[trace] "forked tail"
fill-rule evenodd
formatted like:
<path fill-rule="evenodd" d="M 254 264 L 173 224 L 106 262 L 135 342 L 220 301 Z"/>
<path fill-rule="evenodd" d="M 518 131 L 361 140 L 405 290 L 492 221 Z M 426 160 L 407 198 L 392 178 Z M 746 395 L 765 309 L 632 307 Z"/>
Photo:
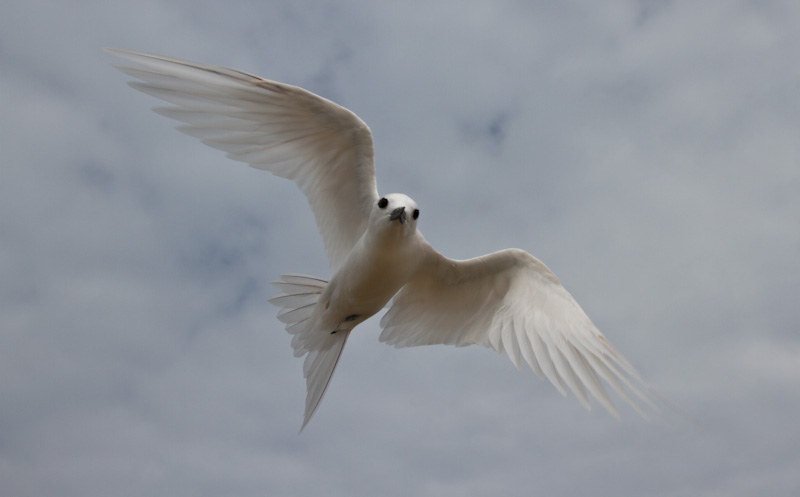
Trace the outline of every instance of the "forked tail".
<path fill-rule="evenodd" d="M 317 330 L 309 320 L 320 297 L 328 282 L 322 279 L 298 274 L 283 274 L 280 280 L 271 283 L 282 291 L 269 299 L 270 303 L 283 309 L 277 315 L 279 320 L 286 323 L 286 331 L 293 335 L 292 344 L 296 358 L 306 355 L 303 368 L 304 375 L 306 379 L 307 393 L 304 421 L 300 431 L 306 426 L 321 402 L 338 362 L 342 351 L 349 336 L 349 330 L 333 334 L 328 330 Z"/>

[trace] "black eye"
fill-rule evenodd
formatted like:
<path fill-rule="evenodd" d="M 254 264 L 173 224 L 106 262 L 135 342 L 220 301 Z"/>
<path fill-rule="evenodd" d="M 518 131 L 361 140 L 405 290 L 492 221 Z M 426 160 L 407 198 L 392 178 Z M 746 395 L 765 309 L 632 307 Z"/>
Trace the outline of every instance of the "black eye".
<path fill-rule="evenodd" d="M 386 208 L 388 204 L 388 200 L 385 198 L 381 198 L 378 203 L 378 207 L 382 209 Z"/>
<path fill-rule="evenodd" d="M 412 216 L 415 221 L 419 216 L 419 209 L 415 209 L 413 212 Z"/>

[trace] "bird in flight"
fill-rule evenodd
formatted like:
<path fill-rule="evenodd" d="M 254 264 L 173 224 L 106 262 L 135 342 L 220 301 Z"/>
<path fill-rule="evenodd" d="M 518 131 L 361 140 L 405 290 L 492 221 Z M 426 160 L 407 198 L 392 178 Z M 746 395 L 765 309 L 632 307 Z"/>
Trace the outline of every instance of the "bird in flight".
<path fill-rule="evenodd" d="M 330 280 L 297 274 L 285 274 L 273 284 L 281 291 L 269 300 L 282 309 L 277 316 L 291 335 L 295 357 L 305 356 L 303 368 L 307 389 L 303 429 L 319 406 L 352 329 L 391 303 L 381 322 L 380 340 L 396 347 L 442 344 L 460 346 L 479 344 L 507 354 L 517 369 L 524 360 L 540 378 L 546 377 L 564 397 L 569 389 L 590 410 L 590 394 L 615 417 L 619 416 L 604 383 L 644 417 L 640 402 L 654 408 L 649 389 L 631 364 L 611 345 L 546 265 L 522 249 L 508 249 L 466 260 L 451 260 L 434 249 L 417 229 L 421 210 L 409 196 L 397 193 L 380 195 L 376 186 L 372 137 L 368 126 L 351 111 L 301 88 L 269 80 L 235 70 L 120 49 L 106 50 L 133 63 L 115 67 L 140 81 L 130 82 L 131 87 L 170 103 L 154 111 L 183 123 L 178 129 L 237 160 L 295 182 L 310 203 L 333 274 Z"/>

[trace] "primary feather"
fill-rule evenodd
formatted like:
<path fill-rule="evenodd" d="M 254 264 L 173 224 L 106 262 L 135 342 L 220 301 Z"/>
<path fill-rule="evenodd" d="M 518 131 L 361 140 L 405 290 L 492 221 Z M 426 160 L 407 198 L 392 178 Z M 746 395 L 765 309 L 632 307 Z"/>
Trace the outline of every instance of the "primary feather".
<path fill-rule="evenodd" d="M 134 66 L 116 66 L 119 70 L 143 81 L 129 83 L 133 87 L 174 105 L 155 109 L 158 113 L 185 123 L 178 130 L 200 139 L 207 145 L 225 151 L 230 158 L 294 181 L 306 196 L 314 214 L 333 272 L 337 269 L 364 231 L 372 204 L 377 200 L 371 133 L 367 125 L 349 110 L 301 88 L 271 81 L 239 71 L 126 50 L 107 50 L 138 65 Z"/>

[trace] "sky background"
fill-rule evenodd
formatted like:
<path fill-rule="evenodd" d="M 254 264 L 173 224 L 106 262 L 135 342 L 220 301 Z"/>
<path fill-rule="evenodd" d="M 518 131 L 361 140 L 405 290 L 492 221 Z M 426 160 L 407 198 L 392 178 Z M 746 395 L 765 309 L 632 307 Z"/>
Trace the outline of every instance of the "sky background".
<path fill-rule="evenodd" d="M 481 496 L 485 495 L 794 496 L 800 487 L 800 154 L 800 3 L 792 1 L 404 1 L 86 1 L 4 0 L 0 9 L 0 484 L 3 496 Z M 289 338 L 267 300 L 281 271 L 329 277 L 325 255 L 306 201 L 293 184 L 230 159 L 173 129 L 174 123 L 149 111 L 159 101 L 128 88 L 103 46 L 129 48 L 230 67 L 307 88 L 355 111 L 374 131 L 379 191 L 408 193 L 421 207 L 420 230 L 440 252 L 457 259 L 510 247 L 526 249 L 551 267 L 597 325 L 655 389 L 699 423 L 671 413 L 647 422 L 623 405 L 620 423 L 596 405 L 592 412 L 488 349 L 438 346 L 398 350 L 380 343 L 377 318 L 353 333 L 324 403 L 299 437 L 305 394 L 301 360 L 292 357 Z"/>

